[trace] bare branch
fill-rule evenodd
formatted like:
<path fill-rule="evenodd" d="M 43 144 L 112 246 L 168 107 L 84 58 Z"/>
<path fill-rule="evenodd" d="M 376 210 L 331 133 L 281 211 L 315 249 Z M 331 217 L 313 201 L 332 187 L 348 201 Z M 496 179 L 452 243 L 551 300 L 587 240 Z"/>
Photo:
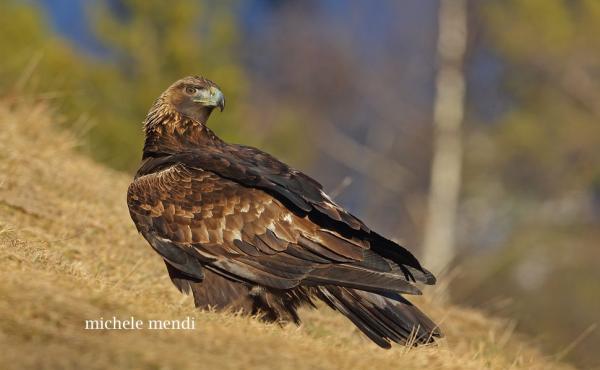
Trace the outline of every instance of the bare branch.
<path fill-rule="evenodd" d="M 412 181 L 412 176 L 402 165 L 371 148 L 358 143 L 353 139 L 338 130 L 332 125 L 328 123 L 324 123 L 321 125 L 323 133 L 317 140 L 317 144 L 321 150 L 335 160 L 356 171 L 370 178 L 380 185 L 388 190 L 399 193 L 405 188 L 405 183 Z"/>

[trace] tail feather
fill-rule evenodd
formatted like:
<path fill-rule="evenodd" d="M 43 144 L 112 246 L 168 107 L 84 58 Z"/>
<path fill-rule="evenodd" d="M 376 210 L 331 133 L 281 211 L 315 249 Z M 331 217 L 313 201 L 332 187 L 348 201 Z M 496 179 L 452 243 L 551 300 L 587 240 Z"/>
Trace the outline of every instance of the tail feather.
<path fill-rule="evenodd" d="M 391 348 L 390 341 L 402 344 L 420 345 L 434 342 L 436 338 L 442 337 L 442 333 L 434 322 L 408 301 L 399 295 L 385 296 L 369 292 L 334 286 L 319 287 L 319 297 L 332 308 L 342 313 L 349 319 L 368 337 L 382 348 Z"/>

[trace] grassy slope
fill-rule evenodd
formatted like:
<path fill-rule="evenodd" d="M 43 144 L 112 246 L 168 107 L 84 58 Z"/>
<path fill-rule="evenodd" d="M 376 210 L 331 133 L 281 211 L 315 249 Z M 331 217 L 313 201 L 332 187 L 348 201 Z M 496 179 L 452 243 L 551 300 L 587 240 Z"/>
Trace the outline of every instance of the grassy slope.
<path fill-rule="evenodd" d="M 302 312 L 306 323 L 302 328 L 266 326 L 250 318 L 194 310 L 190 297 L 179 294 L 169 282 L 162 262 L 135 231 L 126 209 L 125 194 L 130 177 L 105 168 L 74 152 L 76 139 L 53 128 L 50 111 L 42 105 L 8 106 L 0 102 L 0 346 L 0 368 L 97 368 L 117 368 L 181 369 L 187 368 L 302 369 L 334 368 L 377 369 L 401 368 L 406 369 L 537 369 L 568 368 L 546 358 L 514 336 L 506 323 L 487 319 L 477 312 L 425 302 L 420 302 L 435 319 L 440 320 L 447 337 L 439 346 L 407 350 L 398 346 L 388 351 L 381 350 L 366 340 L 343 318 L 327 309 Z M 191 331 L 83 331 L 84 319 L 120 317 L 179 319 L 189 315 L 196 317 L 197 330 Z"/>

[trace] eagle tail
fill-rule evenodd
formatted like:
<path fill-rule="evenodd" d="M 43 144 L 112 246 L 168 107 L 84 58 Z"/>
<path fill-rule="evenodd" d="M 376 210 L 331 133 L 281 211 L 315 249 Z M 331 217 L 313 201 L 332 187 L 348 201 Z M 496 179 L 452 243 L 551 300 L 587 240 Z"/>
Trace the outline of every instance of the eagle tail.
<path fill-rule="evenodd" d="M 379 346 L 386 349 L 391 347 L 390 341 L 406 345 L 420 345 L 434 342 L 436 338 L 443 337 L 437 325 L 417 308 L 408 301 L 397 294 L 386 296 L 370 292 L 334 286 L 321 286 L 319 290 L 319 296 L 333 309 L 339 311 L 355 324 L 363 333 Z"/>

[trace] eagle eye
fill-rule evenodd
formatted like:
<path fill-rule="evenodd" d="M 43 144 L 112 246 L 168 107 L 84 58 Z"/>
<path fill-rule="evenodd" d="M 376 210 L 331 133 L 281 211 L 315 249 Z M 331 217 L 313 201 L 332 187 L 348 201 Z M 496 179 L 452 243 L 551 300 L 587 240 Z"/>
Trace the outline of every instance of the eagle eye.
<path fill-rule="evenodd" d="M 197 88 L 193 87 L 189 87 L 189 86 L 185 88 L 185 92 L 190 95 L 192 95 L 196 94 L 197 90 Z"/>

